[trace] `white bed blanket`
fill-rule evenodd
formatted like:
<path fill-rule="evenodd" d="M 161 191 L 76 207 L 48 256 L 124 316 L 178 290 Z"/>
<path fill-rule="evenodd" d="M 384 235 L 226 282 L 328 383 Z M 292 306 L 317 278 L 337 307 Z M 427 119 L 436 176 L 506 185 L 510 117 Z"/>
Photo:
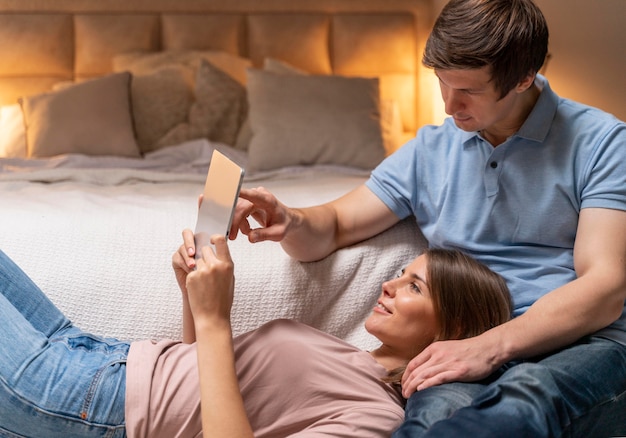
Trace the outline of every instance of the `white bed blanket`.
<path fill-rule="evenodd" d="M 195 226 L 197 198 L 202 189 L 211 151 L 215 146 L 245 166 L 245 154 L 225 146 L 199 141 L 160 151 L 141 160 L 68 156 L 47 160 L 0 160 L 0 247 L 24 269 L 62 311 L 79 326 L 94 333 L 127 340 L 177 338 L 181 335 L 180 295 L 171 268 L 171 255 L 181 243 L 181 230 Z M 381 283 L 412 260 L 425 244 L 412 220 L 406 220 L 391 229 L 363 243 L 339 251 L 320 262 L 302 263 L 290 259 L 276 242 L 251 244 L 241 237 L 230 243 L 236 271 L 236 293 L 232 319 L 236 334 L 250 330 L 271 319 L 285 317 L 297 319 L 345 339 L 361 348 L 370 349 L 378 343 L 362 327 L 379 294 Z M 247 176 L 245 186 L 264 185 L 289 206 L 308 206 L 333 199 L 362 183 L 368 177 L 361 172 L 343 168 L 323 167 L 284 169 L 280 171 Z"/>

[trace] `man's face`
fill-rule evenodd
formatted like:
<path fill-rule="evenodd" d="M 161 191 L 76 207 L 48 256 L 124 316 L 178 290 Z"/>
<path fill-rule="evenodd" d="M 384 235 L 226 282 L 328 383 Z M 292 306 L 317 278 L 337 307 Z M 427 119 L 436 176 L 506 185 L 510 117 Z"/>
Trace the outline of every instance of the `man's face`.
<path fill-rule="evenodd" d="M 461 129 L 469 132 L 478 131 L 486 131 L 517 130 L 520 126 L 511 126 L 518 124 L 516 106 L 519 94 L 516 89 L 511 90 L 508 94 L 500 99 L 500 91 L 496 89 L 492 81 L 489 66 L 477 69 L 447 70 L 436 69 L 435 73 L 439 79 L 442 96 L 445 104 L 445 110 L 448 115 L 452 116 L 457 126 Z"/>

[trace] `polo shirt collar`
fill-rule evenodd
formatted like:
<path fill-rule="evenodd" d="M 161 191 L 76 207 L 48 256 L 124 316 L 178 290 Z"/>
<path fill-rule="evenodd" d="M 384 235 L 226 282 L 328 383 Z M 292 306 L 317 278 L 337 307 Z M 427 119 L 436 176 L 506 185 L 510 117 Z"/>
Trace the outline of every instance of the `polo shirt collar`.
<path fill-rule="evenodd" d="M 541 91 L 538 99 L 533 109 L 521 127 L 516 135 L 532 141 L 543 142 L 549 131 L 556 113 L 559 99 L 557 95 L 552 91 L 547 80 L 544 76 L 537 74 L 535 82 Z"/>

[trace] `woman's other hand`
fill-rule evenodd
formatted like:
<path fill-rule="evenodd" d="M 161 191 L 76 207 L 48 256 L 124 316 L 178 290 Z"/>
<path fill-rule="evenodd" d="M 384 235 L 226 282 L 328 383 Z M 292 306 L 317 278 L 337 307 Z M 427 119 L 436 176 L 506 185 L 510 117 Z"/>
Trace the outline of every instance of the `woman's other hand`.
<path fill-rule="evenodd" d="M 196 265 L 195 255 L 196 251 L 193 231 L 186 229 L 182 231 L 183 243 L 173 255 L 172 258 L 172 266 L 174 270 L 177 282 L 182 293 L 186 296 L 187 292 L 186 284 L 187 275 L 195 269 Z"/>
<path fill-rule="evenodd" d="M 213 235 L 210 242 L 215 246 L 215 250 L 209 246 L 202 248 L 202 256 L 196 260 L 196 269 L 186 274 L 186 286 L 189 303 L 195 324 L 196 331 L 202 328 L 199 326 L 207 323 L 224 322 L 230 323 L 230 313 L 233 301 L 234 289 L 234 266 L 225 237 L 220 235 Z"/>

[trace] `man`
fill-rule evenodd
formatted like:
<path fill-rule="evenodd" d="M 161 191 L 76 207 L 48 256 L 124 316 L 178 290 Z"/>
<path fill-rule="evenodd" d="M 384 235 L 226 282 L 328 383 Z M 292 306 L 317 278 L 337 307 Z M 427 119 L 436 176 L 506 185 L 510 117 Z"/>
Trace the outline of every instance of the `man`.
<path fill-rule="evenodd" d="M 449 117 L 441 127 L 422 127 L 415 138 L 377 167 L 364 185 L 334 202 L 306 209 L 289 209 L 264 189 L 243 190 L 230 235 L 234 239 L 239 229 L 250 241 L 275 240 L 296 260 L 319 260 L 335 250 L 369 238 L 412 214 L 432 246 L 459 248 L 481 260 L 506 278 L 515 301 L 515 319 L 470 340 L 436 342 L 410 362 L 403 378 L 403 393 L 408 399 L 405 423 L 393 436 L 512 436 L 612 436 L 626 433 L 626 125 L 610 115 L 556 96 L 538 73 L 547 53 L 548 32 L 544 17 L 531 0 L 451 0 L 439 16 L 425 49 L 424 64 L 435 70 Z M 252 216 L 263 226 L 253 231 L 245 218 Z"/>

